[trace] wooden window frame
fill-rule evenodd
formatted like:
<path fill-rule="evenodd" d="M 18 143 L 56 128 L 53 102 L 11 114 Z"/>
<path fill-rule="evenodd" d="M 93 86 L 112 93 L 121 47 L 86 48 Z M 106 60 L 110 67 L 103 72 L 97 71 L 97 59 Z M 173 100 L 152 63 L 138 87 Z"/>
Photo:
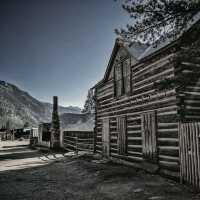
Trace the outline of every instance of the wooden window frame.
<path fill-rule="evenodd" d="M 131 58 L 126 58 L 117 63 L 118 65 L 120 62 L 121 69 L 121 79 L 117 80 L 116 79 L 116 64 L 114 67 L 114 95 L 117 99 L 118 98 L 122 97 L 126 95 L 130 95 L 132 92 L 131 77 L 132 77 L 131 62 Z M 124 66 L 125 61 L 126 61 L 129 60 L 129 66 L 130 64 L 129 68 L 130 70 L 127 76 L 124 76 L 124 68 L 125 64 Z M 118 91 L 117 85 L 116 83 L 117 81 L 121 81 L 122 82 L 121 85 L 122 83 L 121 90 L 121 95 L 118 95 L 117 91 Z M 126 92 L 126 88 L 125 90 L 126 85 L 125 81 L 128 79 L 130 79 L 129 82 L 129 88 L 130 88 L 128 92 Z"/>

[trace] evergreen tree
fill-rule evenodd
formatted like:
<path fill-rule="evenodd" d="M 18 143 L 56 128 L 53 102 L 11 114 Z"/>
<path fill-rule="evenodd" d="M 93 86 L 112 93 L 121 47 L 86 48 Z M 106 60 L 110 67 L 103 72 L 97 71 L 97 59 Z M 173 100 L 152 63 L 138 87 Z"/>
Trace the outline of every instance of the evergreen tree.
<path fill-rule="evenodd" d="M 87 97 L 85 102 L 84 107 L 82 111 L 83 113 L 87 113 L 91 114 L 94 113 L 95 107 L 94 93 L 94 89 L 89 89 L 88 92 Z"/>
<path fill-rule="evenodd" d="M 200 11 L 200 0 L 121 0 L 123 9 L 128 13 L 131 19 L 133 19 L 133 24 L 128 24 L 126 28 L 118 29 L 115 30 L 117 34 L 118 34 L 122 37 L 127 40 L 136 41 L 141 40 L 144 42 L 149 42 L 151 43 L 156 41 L 154 40 L 161 41 L 167 38 L 176 38 L 179 34 L 187 29 L 188 22 L 193 20 L 195 15 Z M 159 38 L 161 40 L 156 40 Z"/>

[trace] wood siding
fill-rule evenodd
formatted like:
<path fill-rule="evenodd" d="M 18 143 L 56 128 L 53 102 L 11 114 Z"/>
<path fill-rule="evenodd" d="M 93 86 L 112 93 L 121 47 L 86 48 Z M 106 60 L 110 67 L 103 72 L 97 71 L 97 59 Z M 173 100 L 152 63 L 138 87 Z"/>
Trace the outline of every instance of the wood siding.
<path fill-rule="evenodd" d="M 114 158 L 119 158 L 127 161 L 140 163 L 143 159 L 142 146 L 142 138 L 141 115 L 144 112 L 157 110 L 157 131 L 158 159 L 158 163 L 163 173 L 167 173 L 173 171 L 175 176 L 179 170 L 179 157 L 177 113 L 178 113 L 176 90 L 174 88 L 163 91 L 157 91 L 154 85 L 157 80 L 174 77 L 175 74 L 173 62 L 174 54 L 170 54 L 159 59 L 156 59 L 149 63 L 145 62 L 131 67 L 131 84 L 132 91 L 130 96 L 123 96 L 119 98 L 115 98 L 114 93 L 114 80 L 111 78 L 103 84 L 96 88 L 96 151 L 102 154 L 102 119 L 109 116 L 110 122 L 110 156 Z M 126 156 L 119 155 L 118 151 L 117 136 L 117 117 L 122 116 L 126 114 L 127 128 L 127 152 Z"/>
<path fill-rule="evenodd" d="M 192 77 L 186 86 L 182 88 L 178 91 L 180 109 L 179 110 L 180 116 L 182 117 L 182 121 L 187 122 L 199 121 L 200 119 L 200 69 L 199 58 L 195 58 L 194 57 L 193 62 L 184 62 L 183 60 L 176 70 L 178 74 L 187 77 Z"/>
<path fill-rule="evenodd" d="M 151 112 L 143 113 L 141 116 L 142 133 L 143 149 L 143 155 L 144 159 L 145 159 L 151 162 L 157 162 L 157 129 L 156 116 L 156 112 L 154 111 L 155 112 Z"/>
<path fill-rule="evenodd" d="M 181 166 L 180 170 L 181 182 L 186 182 L 191 184 L 197 188 L 198 189 L 200 189 L 200 133 L 199 135 L 200 127 L 200 123 L 195 123 L 192 122 L 188 123 L 180 123 L 179 127 L 180 147 L 180 156 Z"/>

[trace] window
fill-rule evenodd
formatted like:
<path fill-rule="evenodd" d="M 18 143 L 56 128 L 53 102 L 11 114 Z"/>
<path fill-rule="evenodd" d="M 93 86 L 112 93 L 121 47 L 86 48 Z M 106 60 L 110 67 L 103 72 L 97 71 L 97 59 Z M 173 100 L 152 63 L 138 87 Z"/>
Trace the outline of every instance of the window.
<path fill-rule="evenodd" d="M 123 93 L 123 75 L 121 63 L 117 63 L 119 64 L 116 64 L 115 69 L 115 92 L 117 97 L 122 95 Z"/>
<path fill-rule="evenodd" d="M 124 61 L 123 64 L 123 80 L 124 84 L 123 82 L 124 88 L 124 92 L 125 94 L 129 94 L 131 90 L 131 78 L 130 80 L 131 76 L 131 71 L 130 67 L 131 69 L 130 63 L 130 59 L 128 59 Z"/>
<path fill-rule="evenodd" d="M 116 63 L 115 68 L 115 96 L 117 97 L 121 96 L 125 94 L 130 94 L 131 90 L 131 70 L 130 59 L 127 59 L 121 62 Z"/>

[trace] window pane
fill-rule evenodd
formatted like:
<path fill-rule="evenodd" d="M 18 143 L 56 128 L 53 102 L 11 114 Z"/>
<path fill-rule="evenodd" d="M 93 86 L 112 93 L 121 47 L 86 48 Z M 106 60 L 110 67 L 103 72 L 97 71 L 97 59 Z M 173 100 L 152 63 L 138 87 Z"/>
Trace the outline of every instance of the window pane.
<path fill-rule="evenodd" d="M 122 90 L 123 84 L 122 80 L 123 82 L 122 75 L 122 68 L 121 63 L 119 63 L 115 65 L 115 85 L 116 89 L 115 87 L 116 92 L 116 96 L 121 96 L 122 94 Z"/>
<path fill-rule="evenodd" d="M 116 81 L 116 85 L 115 83 L 116 87 L 116 96 L 121 96 L 122 94 L 122 80 L 120 80 Z"/>
<path fill-rule="evenodd" d="M 124 61 L 123 64 L 123 76 L 125 77 L 130 75 L 130 59 L 128 59 Z"/>
<path fill-rule="evenodd" d="M 126 91 L 124 91 L 126 94 L 130 92 L 131 90 L 131 82 L 130 77 L 131 79 L 130 74 L 130 69 L 131 71 L 130 63 L 130 59 L 128 59 L 124 61 L 123 66 L 123 73 L 124 89 Z"/>
<path fill-rule="evenodd" d="M 122 71 L 121 64 L 120 63 L 116 65 L 115 68 L 115 80 L 121 80 L 122 78 L 122 73 L 121 69 Z"/>
<path fill-rule="evenodd" d="M 130 75 L 125 77 L 124 78 L 125 92 L 126 94 L 130 92 L 131 91 L 130 80 Z"/>

